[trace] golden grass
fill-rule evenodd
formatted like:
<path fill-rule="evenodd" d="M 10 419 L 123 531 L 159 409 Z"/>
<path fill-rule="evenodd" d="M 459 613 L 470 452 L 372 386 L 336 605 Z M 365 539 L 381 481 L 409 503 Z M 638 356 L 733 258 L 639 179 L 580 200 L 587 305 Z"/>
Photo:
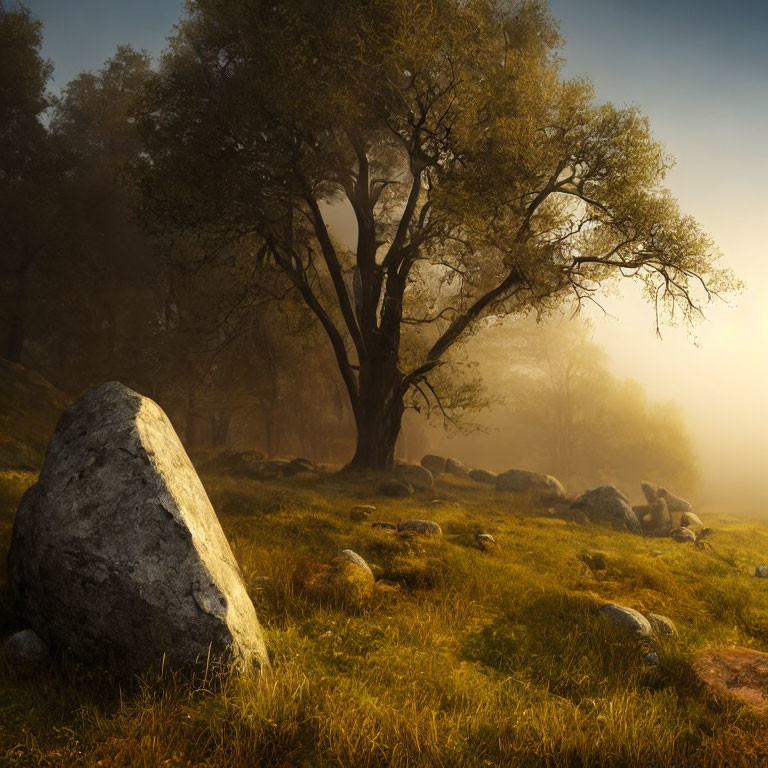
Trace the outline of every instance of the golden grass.
<path fill-rule="evenodd" d="M 435 507 L 426 493 L 408 500 L 384 500 L 373 496 L 371 477 L 294 478 L 275 484 L 206 476 L 205 481 L 238 558 L 264 627 L 274 667 L 262 680 L 230 674 L 192 681 L 170 674 L 118 691 L 109 681 L 70 662 L 25 674 L 0 666 L 0 765 L 6 766 L 347 766 L 354 768 L 425 766 L 667 766 L 768 766 L 766 725 L 741 708 L 710 700 L 698 686 L 690 668 L 691 653 L 698 647 L 737 643 L 768 651 L 768 583 L 749 574 L 768 552 L 768 528 L 759 524 L 718 523 L 712 551 L 544 518 L 489 488 L 442 481 L 437 492 L 448 501 Z M 346 547 L 360 553 L 394 588 L 376 591 L 370 599 L 324 598 L 301 585 L 308 562 L 330 563 Z M 652 668 L 642 661 L 647 648 L 629 642 L 603 623 L 596 608 L 607 600 L 666 614 L 675 619 L 681 634 L 658 648 L 662 664 Z M 441 540 L 389 534 L 349 520 L 349 509 L 358 502 L 377 505 L 376 519 L 394 521 L 413 517 L 437 520 L 446 534 Z M 483 554 L 472 542 L 477 531 L 492 532 L 502 548 L 498 554 Z M 10 613 L 0 617 L 0 627 L 9 632 L 17 620 Z M 7 511 L 0 524 L 11 527 Z"/>

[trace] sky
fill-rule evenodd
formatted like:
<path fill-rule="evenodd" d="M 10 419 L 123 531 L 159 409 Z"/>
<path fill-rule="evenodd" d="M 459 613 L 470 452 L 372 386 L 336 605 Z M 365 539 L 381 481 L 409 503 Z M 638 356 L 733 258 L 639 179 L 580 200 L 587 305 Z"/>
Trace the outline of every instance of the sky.
<path fill-rule="evenodd" d="M 702 474 L 705 486 L 736 489 L 748 485 L 759 489 L 768 514 L 768 484 L 761 488 L 768 465 L 768 262 L 762 230 L 768 220 L 768 44 L 768 3 L 754 1 L 688 0 L 550 0 L 550 7 L 567 41 L 564 51 L 566 76 L 590 76 L 599 101 L 638 105 L 650 118 L 656 136 L 678 161 L 667 182 L 685 212 L 694 215 L 717 242 L 726 261 L 747 284 L 747 290 L 728 305 L 712 306 L 694 336 L 682 329 L 665 329 L 661 340 L 655 335 L 652 311 L 631 288 L 604 301 L 608 316 L 592 312 L 597 340 L 608 348 L 616 374 L 641 380 L 652 397 L 681 403 L 702 456 Z M 27 0 L 27 6 L 43 20 L 45 32 L 44 54 L 55 63 L 54 91 L 83 69 L 97 69 L 121 42 L 159 54 L 182 8 L 181 0 Z"/>

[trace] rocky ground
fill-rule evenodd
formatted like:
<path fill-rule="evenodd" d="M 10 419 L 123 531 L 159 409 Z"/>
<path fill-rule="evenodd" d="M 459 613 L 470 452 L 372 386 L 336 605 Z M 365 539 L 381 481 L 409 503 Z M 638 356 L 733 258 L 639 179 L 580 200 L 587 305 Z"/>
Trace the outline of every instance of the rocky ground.
<path fill-rule="evenodd" d="M 713 532 L 706 547 L 664 536 L 650 537 L 565 515 L 525 495 L 499 490 L 489 479 L 441 473 L 432 488 L 412 489 L 423 475 L 409 469 L 412 493 L 403 498 L 382 495 L 380 477 L 224 467 L 219 462 L 201 476 L 238 562 L 264 631 L 272 666 L 261 680 L 202 672 L 192 679 L 166 671 L 130 685 L 67 657 L 20 660 L 21 637 L 0 662 L 0 765 L 19 766 L 474 766 L 758 766 L 768 762 L 768 740 L 764 727 L 768 663 L 753 651 L 768 650 L 768 582 L 753 571 L 768 558 L 768 525 L 735 520 L 735 510 L 695 509 Z M 1 473 L 0 556 L 4 558 L 19 495 L 36 478 L 33 470 Z M 9 601 L 4 572 L 0 578 L 0 643 L 25 627 Z"/>

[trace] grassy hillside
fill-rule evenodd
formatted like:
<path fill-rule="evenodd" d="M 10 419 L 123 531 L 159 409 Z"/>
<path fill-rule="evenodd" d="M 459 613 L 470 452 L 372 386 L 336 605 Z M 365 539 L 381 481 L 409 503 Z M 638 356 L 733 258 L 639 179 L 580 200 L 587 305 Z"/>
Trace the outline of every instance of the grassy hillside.
<path fill-rule="evenodd" d="M 274 668 L 261 683 L 232 677 L 184 682 L 169 675 L 117 693 L 105 680 L 72 664 L 31 673 L 0 669 L 0 765 L 93 766 L 536 766 L 756 766 L 768 762 L 768 740 L 762 721 L 735 705 L 710 700 L 699 688 L 689 665 L 696 648 L 738 643 L 768 650 L 768 582 L 751 577 L 748 570 L 768 554 L 768 529 L 707 517 L 714 528 L 713 551 L 545 518 L 486 487 L 454 479 L 442 480 L 435 492 L 403 500 L 385 500 L 372 495 L 373 479 L 294 478 L 272 483 L 209 476 L 204 478 L 239 561 L 266 632 Z M 660 665 L 651 668 L 642 659 L 647 650 L 608 628 L 595 609 L 606 600 L 668 615 L 676 621 L 681 635 L 659 647 Z M 362 603 L 343 594 L 318 594 L 309 589 L 307 575 L 348 547 L 363 555 L 378 572 L 379 588 Z M 438 520 L 445 534 L 441 540 L 384 532 L 350 520 L 349 509 L 356 503 L 376 504 L 375 519 L 393 521 L 414 517 Z M 492 532 L 502 547 L 497 555 L 480 552 L 471 533 Z M 1 627 L 10 632 L 16 621 L 6 609 Z"/>

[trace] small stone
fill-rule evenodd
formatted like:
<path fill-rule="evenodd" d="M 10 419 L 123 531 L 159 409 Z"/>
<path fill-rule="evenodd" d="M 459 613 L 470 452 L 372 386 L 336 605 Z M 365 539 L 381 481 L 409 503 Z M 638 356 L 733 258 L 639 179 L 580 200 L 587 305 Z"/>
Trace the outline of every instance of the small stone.
<path fill-rule="evenodd" d="M 658 654 L 654 651 L 650 651 L 643 656 L 643 663 L 649 666 L 654 667 L 659 665 L 660 661 Z"/>
<path fill-rule="evenodd" d="M 755 567 L 753 575 L 757 578 L 768 578 L 768 565 L 759 565 Z"/>
<path fill-rule="evenodd" d="M 497 478 L 496 473 L 482 469 L 472 469 L 469 473 L 469 478 L 476 482 L 491 485 L 495 485 Z"/>
<path fill-rule="evenodd" d="M 374 577 L 373 572 L 365 560 L 360 555 L 349 549 L 342 550 L 342 557 L 353 564 L 367 572 L 373 579 Z"/>
<path fill-rule="evenodd" d="M 455 459 L 447 458 L 445 466 L 445 473 L 459 477 L 466 478 L 469 476 L 469 470 L 463 463 Z"/>
<path fill-rule="evenodd" d="M 412 520 L 399 523 L 396 529 L 400 532 L 412 532 L 425 535 L 441 535 L 442 531 L 440 527 L 436 522 L 420 520 Z"/>
<path fill-rule="evenodd" d="M 652 628 L 649 620 L 638 611 L 628 607 L 610 603 L 602 605 L 599 611 L 616 626 L 625 630 L 636 636 L 648 636 L 652 634 Z"/>
<path fill-rule="evenodd" d="M 687 543 L 696 541 L 696 534 L 688 528 L 684 527 L 680 527 L 670 531 L 670 537 L 675 541 L 679 543 Z"/>
<path fill-rule="evenodd" d="M 496 490 L 506 492 L 522 494 L 528 494 L 536 498 L 541 502 L 550 502 L 564 499 L 566 495 L 563 485 L 555 478 L 550 475 L 543 474 L 523 469 L 511 469 L 497 476 L 496 483 Z"/>
<path fill-rule="evenodd" d="M 2 647 L 4 657 L 8 664 L 21 666 L 40 663 L 49 657 L 49 647 L 32 629 L 25 629 L 10 636 L 5 642 Z"/>
<path fill-rule="evenodd" d="M 499 545 L 491 534 L 485 533 L 480 533 L 476 535 L 476 540 L 480 548 L 485 552 L 491 553 L 499 551 L 500 549 Z"/>
<path fill-rule="evenodd" d="M 434 485 L 434 479 L 432 473 L 426 468 L 420 465 L 410 464 L 400 464 L 395 467 L 394 471 L 395 477 L 401 481 L 411 485 L 416 491 L 428 491 L 432 489 Z"/>
<path fill-rule="evenodd" d="M 689 511 L 685 511 L 681 516 L 680 526 L 685 527 L 703 527 L 703 524 L 699 517 L 694 513 Z"/>
<path fill-rule="evenodd" d="M 648 613 L 646 616 L 650 624 L 652 629 L 657 636 L 670 637 L 677 636 L 678 632 L 675 624 L 671 619 L 663 615 L 652 613 Z"/>
<path fill-rule="evenodd" d="M 428 454 L 421 459 L 421 466 L 425 467 L 435 477 L 440 474 L 445 473 L 446 469 L 446 457 Z"/>
<path fill-rule="evenodd" d="M 372 513 L 376 511 L 376 507 L 369 505 L 356 505 L 350 510 L 349 517 L 355 522 L 360 522 L 369 517 Z"/>
<path fill-rule="evenodd" d="M 389 522 L 384 522 L 378 521 L 372 523 L 371 527 L 375 529 L 387 530 L 396 531 L 397 529 L 397 525 Z"/>

